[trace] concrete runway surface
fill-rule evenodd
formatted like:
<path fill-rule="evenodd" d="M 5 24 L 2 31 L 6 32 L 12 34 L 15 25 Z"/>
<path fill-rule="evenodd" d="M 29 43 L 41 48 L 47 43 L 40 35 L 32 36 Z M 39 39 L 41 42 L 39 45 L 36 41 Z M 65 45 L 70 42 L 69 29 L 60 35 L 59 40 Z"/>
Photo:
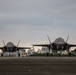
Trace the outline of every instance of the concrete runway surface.
<path fill-rule="evenodd" d="M 76 75 L 76 57 L 0 57 L 0 75 Z"/>

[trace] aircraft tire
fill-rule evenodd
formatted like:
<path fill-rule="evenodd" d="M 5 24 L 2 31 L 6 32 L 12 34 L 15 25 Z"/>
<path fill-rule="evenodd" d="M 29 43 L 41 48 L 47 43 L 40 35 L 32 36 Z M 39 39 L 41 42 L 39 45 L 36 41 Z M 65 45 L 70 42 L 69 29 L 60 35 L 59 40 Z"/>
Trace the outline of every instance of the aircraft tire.
<path fill-rule="evenodd" d="M 71 53 L 68 53 L 69 57 L 71 57 Z"/>
<path fill-rule="evenodd" d="M 3 53 L 1 53 L 1 57 L 3 57 Z"/>
<path fill-rule="evenodd" d="M 20 57 L 20 53 L 19 52 L 18 57 Z"/>
<path fill-rule="evenodd" d="M 61 54 L 59 54 L 59 57 L 61 57 Z"/>
<path fill-rule="evenodd" d="M 49 54 L 48 52 L 46 56 L 47 56 L 48 58 Z"/>

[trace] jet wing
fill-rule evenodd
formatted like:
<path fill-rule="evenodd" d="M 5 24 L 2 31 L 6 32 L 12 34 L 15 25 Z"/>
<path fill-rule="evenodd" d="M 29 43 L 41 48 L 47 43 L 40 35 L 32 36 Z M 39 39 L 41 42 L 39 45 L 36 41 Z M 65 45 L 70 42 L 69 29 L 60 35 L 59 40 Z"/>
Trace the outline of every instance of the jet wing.
<path fill-rule="evenodd" d="M 46 47 L 50 47 L 50 44 L 33 44 L 33 46 L 41 46 Z"/>
<path fill-rule="evenodd" d="M 76 47 L 76 44 L 69 44 L 69 47 Z"/>
<path fill-rule="evenodd" d="M 29 47 L 17 47 L 18 51 L 20 49 L 32 49 Z"/>
<path fill-rule="evenodd" d="M 0 47 L 1 50 L 3 50 L 3 47 Z"/>

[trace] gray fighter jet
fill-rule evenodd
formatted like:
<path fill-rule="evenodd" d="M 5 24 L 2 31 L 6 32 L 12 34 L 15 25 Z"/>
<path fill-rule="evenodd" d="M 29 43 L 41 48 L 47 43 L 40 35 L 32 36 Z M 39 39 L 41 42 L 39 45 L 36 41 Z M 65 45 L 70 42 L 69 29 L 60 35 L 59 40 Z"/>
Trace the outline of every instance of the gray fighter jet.
<path fill-rule="evenodd" d="M 17 45 L 17 46 L 12 43 L 13 42 L 8 42 L 6 45 L 4 41 L 3 42 L 4 46 L 2 47 L 0 47 L 0 49 L 1 49 L 3 53 L 6 52 L 14 52 L 18 51 L 19 53 L 19 50 L 24 49 L 32 49 L 29 47 L 18 47 L 20 42 L 20 39 Z M 3 55 L 4 54 L 1 55 L 2 57 Z"/>
<path fill-rule="evenodd" d="M 76 47 L 76 44 L 69 44 L 67 43 L 69 38 L 69 35 L 66 40 L 66 41 L 62 38 L 60 37 L 54 40 L 56 41 L 52 42 L 51 43 L 49 36 L 47 36 L 49 41 L 49 44 L 33 44 L 33 46 L 38 46 L 47 47 L 49 50 L 50 53 L 50 48 L 51 50 L 55 50 L 60 51 L 67 50 L 70 57 L 70 54 L 69 49 L 72 47 Z M 49 53 L 48 52 L 47 55 L 48 56 Z"/>

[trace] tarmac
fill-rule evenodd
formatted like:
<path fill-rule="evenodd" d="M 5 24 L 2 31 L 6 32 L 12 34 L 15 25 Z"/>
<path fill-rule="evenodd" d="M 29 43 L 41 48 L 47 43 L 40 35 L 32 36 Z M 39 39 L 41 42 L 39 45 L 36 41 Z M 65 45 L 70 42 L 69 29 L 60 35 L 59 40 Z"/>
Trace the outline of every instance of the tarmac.
<path fill-rule="evenodd" d="M 76 57 L 0 57 L 0 75 L 76 75 Z"/>

